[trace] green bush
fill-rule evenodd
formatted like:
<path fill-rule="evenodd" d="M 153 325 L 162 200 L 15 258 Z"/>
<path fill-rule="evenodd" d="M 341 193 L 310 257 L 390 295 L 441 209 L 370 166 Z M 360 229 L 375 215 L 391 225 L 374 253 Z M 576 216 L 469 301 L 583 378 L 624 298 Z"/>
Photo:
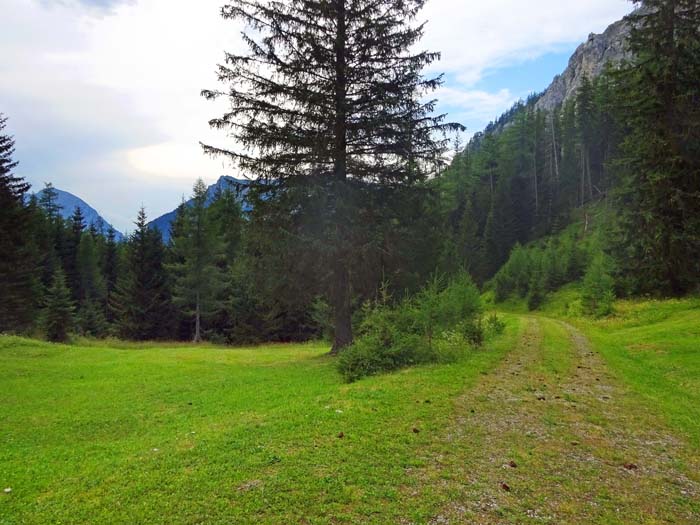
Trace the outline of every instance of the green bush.
<path fill-rule="evenodd" d="M 610 260 L 601 254 L 594 258 L 585 275 L 583 282 L 582 301 L 584 312 L 589 315 L 597 317 L 604 317 L 610 315 L 613 311 L 613 304 L 615 300 L 615 295 L 614 288 L 615 284 L 611 271 L 612 264 Z"/>
<path fill-rule="evenodd" d="M 485 323 L 485 330 L 484 328 L 485 337 L 491 337 L 499 335 L 503 333 L 505 329 L 506 325 L 504 321 L 499 318 L 497 314 L 494 312 L 486 318 Z"/>
<path fill-rule="evenodd" d="M 347 381 L 354 381 L 361 378 L 418 364 L 448 362 L 457 359 L 470 346 L 481 344 L 484 334 L 481 319 L 481 305 L 479 290 L 467 274 L 457 276 L 446 287 L 440 279 L 434 278 L 415 298 L 408 298 L 393 306 L 388 305 L 386 298 L 377 303 L 365 305 L 360 315 L 361 321 L 356 342 L 340 355 L 338 369 Z"/>

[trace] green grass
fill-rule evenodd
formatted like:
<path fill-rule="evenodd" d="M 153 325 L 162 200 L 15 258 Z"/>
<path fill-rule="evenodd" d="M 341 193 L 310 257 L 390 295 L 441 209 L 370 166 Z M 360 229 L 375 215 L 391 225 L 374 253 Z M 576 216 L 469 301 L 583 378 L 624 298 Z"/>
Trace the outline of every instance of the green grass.
<path fill-rule="evenodd" d="M 406 496 L 417 481 L 405 475 L 408 469 L 420 466 L 454 409 L 454 399 L 500 362 L 516 340 L 521 322 L 509 317 L 506 333 L 480 350 L 470 350 L 461 362 L 451 365 L 421 367 L 344 385 L 325 346 L 316 344 L 233 349 L 208 346 L 132 344 L 82 341 L 73 346 L 53 345 L 20 338 L 0 337 L 0 489 L 11 487 L 11 494 L 0 494 L 0 523 L 239 523 L 397 523 L 403 520 L 425 522 L 439 505 L 437 491 L 419 499 Z"/>
<path fill-rule="evenodd" d="M 580 319 L 575 322 L 586 334 L 611 368 L 620 376 L 631 389 L 646 400 L 646 404 L 667 420 L 670 425 L 684 433 L 695 447 L 700 448 L 700 300 L 696 298 L 681 300 L 653 301 L 618 301 L 615 306 L 616 312 L 614 316 L 601 320 Z"/>
<path fill-rule="evenodd" d="M 700 298 L 690 298 L 679 300 L 634 300 L 616 301 L 613 316 L 598 320 L 581 315 L 580 284 L 571 284 L 549 295 L 539 310 L 533 314 L 567 320 L 582 330 L 605 359 L 612 371 L 674 428 L 683 432 L 694 446 L 700 448 Z M 496 307 L 504 311 L 519 313 L 526 311 L 525 301 L 511 300 Z"/>

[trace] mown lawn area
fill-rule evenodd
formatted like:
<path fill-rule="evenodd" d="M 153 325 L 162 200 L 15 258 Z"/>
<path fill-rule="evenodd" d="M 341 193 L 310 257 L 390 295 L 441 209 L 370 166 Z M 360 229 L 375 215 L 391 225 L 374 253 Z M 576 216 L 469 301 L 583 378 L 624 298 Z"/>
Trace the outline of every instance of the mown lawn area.
<path fill-rule="evenodd" d="M 463 361 L 452 365 L 422 367 L 344 385 L 324 344 L 284 345 L 247 348 L 177 345 L 139 345 L 84 342 L 74 346 L 56 345 L 18 338 L 0 336 L 0 489 L 12 489 L 0 495 L 0 524 L 31 523 L 237 523 L 374 523 L 425 522 L 442 503 L 439 491 L 426 490 L 420 499 L 405 496 L 418 481 L 405 472 L 423 465 L 436 436 L 448 422 L 457 396 L 496 366 L 515 343 L 522 323 L 512 316 L 504 334 L 479 350 L 468 350 Z"/>

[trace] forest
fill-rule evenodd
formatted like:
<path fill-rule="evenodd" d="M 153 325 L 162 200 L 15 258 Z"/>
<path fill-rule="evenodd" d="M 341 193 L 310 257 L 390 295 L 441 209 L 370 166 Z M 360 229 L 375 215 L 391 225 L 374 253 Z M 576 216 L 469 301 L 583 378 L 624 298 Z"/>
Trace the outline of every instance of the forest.
<path fill-rule="evenodd" d="M 348 338 L 350 314 L 358 324 L 363 303 L 377 300 L 381 290 L 394 301 L 416 293 L 436 275 L 445 282 L 466 271 L 482 289 L 493 289 L 499 301 L 518 293 L 536 307 L 545 293 L 586 277 L 598 296 L 592 303 L 636 295 L 678 296 L 696 291 L 700 276 L 700 166 L 699 135 L 697 10 L 668 11 L 667 2 L 649 2 L 660 6 L 651 14 L 631 15 L 637 27 L 628 43 L 636 59 L 607 69 L 599 78 L 585 79 L 573 97 L 552 111 L 537 110 L 535 94 L 515 106 L 465 146 L 455 143 L 450 164 L 443 164 L 439 155 L 450 143 L 433 138 L 451 126 L 436 118 L 414 142 L 415 167 L 403 172 L 389 130 L 376 128 L 378 118 L 395 118 L 397 125 L 421 122 L 430 105 L 416 108 L 416 116 L 370 115 L 363 124 L 375 133 L 353 145 L 400 164 L 383 166 L 355 159 L 357 174 L 339 189 L 349 201 L 342 205 L 328 201 L 336 195 L 318 176 L 296 173 L 304 157 L 318 155 L 308 144 L 300 144 L 296 153 L 283 158 L 270 151 L 255 159 L 224 151 L 258 176 L 251 183 L 252 210 L 244 213 L 235 191 L 218 193 L 210 207 L 202 180 L 194 184 L 192 206 L 180 206 L 165 245 L 159 232 L 148 227 L 145 209 L 139 210 L 133 234 L 121 244 L 100 224 L 86 224 L 78 208 L 68 221 L 61 218 L 50 183 L 37 201 L 24 181 L 14 176 L 13 139 L 2 136 L 2 199 L 3 263 L 1 331 L 38 334 L 59 342 L 73 333 L 90 337 L 112 336 L 133 340 L 206 340 L 235 344 L 266 341 L 300 341 L 333 335 L 342 309 L 344 337 Z M 245 126 L 224 120 L 213 121 L 212 126 L 239 126 L 242 138 L 253 143 L 316 140 L 315 136 L 282 136 L 261 127 L 252 116 Z M 395 48 L 383 50 L 385 61 L 416 38 L 415 31 L 402 28 Z M 436 88 L 440 80 L 421 80 L 408 76 L 409 90 Z M 337 305 L 337 262 L 341 261 L 347 296 Z M 242 71 L 246 64 L 234 62 L 220 74 L 225 80 Z M 411 57 L 416 71 L 435 57 L 428 54 Z M 341 247 L 332 225 L 343 208 Z M 586 228 L 592 217 L 603 214 L 605 228 Z M 566 230 L 575 221 L 584 221 L 583 232 Z M 310 95 L 301 89 L 292 94 L 302 102 Z M 248 104 L 242 95 L 232 95 L 234 104 Z M 385 94 L 370 102 L 377 108 Z"/>

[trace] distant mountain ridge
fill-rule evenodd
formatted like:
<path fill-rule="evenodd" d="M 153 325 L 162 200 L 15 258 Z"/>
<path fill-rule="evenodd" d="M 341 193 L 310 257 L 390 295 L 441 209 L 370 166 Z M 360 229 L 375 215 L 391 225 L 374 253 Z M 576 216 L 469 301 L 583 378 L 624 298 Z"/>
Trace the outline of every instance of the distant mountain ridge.
<path fill-rule="evenodd" d="M 121 242 L 124 238 L 123 233 L 117 230 L 98 213 L 94 208 L 78 197 L 66 191 L 54 188 L 57 195 L 57 200 L 56 204 L 61 208 L 60 213 L 61 217 L 67 220 L 73 215 L 76 207 L 80 208 L 85 219 L 86 226 L 89 226 L 93 224 L 100 229 L 106 234 L 110 228 L 115 230 L 115 239 Z M 35 194 L 38 200 L 44 194 L 45 190 L 42 190 Z"/>
<path fill-rule="evenodd" d="M 249 185 L 249 181 L 225 175 L 220 177 L 216 183 L 208 187 L 207 192 L 207 206 L 211 204 L 218 192 L 231 191 L 237 195 L 244 211 L 250 211 L 250 206 L 246 199 Z M 175 219 L 177 212 L 177 208 L 172 211 L 160 216 L 149 223 L 149 227 L 159 230 L 166 244 L 170 239 L 170 229 L 171 225 Z M 185 202 L 185 206 L 191 206 L 193 201 L 191 199 Z"/>

